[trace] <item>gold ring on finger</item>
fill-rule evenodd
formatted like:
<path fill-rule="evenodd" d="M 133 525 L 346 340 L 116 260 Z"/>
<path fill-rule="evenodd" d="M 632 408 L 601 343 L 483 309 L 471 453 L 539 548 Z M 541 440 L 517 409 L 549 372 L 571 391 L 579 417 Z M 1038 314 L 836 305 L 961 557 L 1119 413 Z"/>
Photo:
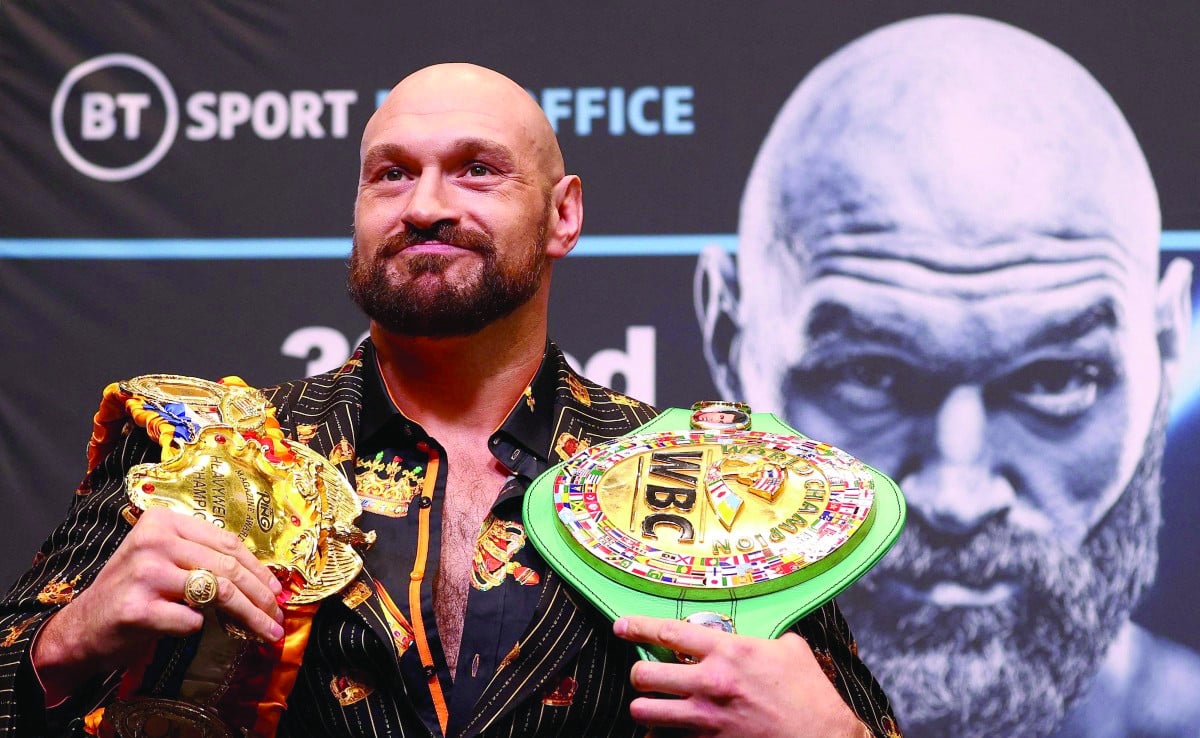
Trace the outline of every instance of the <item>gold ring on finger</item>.
<path fill-rule="evenodd" d="M 218 591 L 218 578 L 210 571 L 203 568 L 194 568 L 189 571 L 184 584 L 183 599 L 188 605 L 195 609 L 201 609 L 209 605 L 216 599 Z"/>

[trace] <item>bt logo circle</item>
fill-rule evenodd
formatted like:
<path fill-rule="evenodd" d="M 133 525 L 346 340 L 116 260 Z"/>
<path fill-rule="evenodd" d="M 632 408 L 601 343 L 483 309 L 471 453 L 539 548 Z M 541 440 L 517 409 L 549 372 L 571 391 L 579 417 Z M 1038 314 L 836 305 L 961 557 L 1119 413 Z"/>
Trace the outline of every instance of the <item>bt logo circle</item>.
<path fill-rule="evenodd" d="M 115 182 L 132 179 L 148 171 L 160 161 L 173 144 L 179 125 L 179 104 L 174 90 L 162 71 L 144 59 L 130 54 L 114 53 L 96 57 L 77 65 L 68 72 L 59 85 L 52 103 L 51 126 L 56 145 L 63 157 L 78 171 L 97 180 Z M 152 147 L 146 152 L 146 140 L 160 127 L 161 131 Z"/>

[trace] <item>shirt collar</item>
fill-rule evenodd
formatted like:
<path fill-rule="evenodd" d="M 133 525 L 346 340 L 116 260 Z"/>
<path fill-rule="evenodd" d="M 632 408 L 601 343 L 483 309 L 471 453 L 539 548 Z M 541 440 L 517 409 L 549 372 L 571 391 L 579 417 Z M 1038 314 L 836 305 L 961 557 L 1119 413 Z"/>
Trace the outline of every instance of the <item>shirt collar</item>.
<path fill-rule="evenodd" d="M 359 444 L 365 448 L 372 448 L 377 444 L 373 442 L 373 437 L 395 423 L 398 430 L 407 437 L 422 437 L 426 435 L 419 425 L 407 418 L 393 403 L 387 390 L 377 363 L 377 354 L 372 341 L 366 341 L 362 358 L 363 366 L 363 403 L 360 415 Z"/>
<path fill-rule="evenodd" d="M 511 440 L 538 459 L 543 471 L 550 454 L 554 421 L 554 407 L 557 394 L 557 383 L 558 367 L 552 359 L 553 353 L 548 342 L 538 369 L 523 393 L 493 437 Z"/>
<path fill-rule="evenodd" d="M 551 448 L 558 369 L 557 363 L 551 359 L 554 355 L 548 341 L 538 370 L 501 425 L 492 435 L 492 446 L 514 444 L 536 460 L 540 471 L 547 467 Z M 359 436 L 363 447 L 373 446 L 372 437 L 385 429 L 395 429 L 407 437 L 417 439 L 427 437 L 426 432 L 416 423 L 405 416 L 393 403 L 387 390 L 377 363 L 377 356 L 372 342 L 367 341 L 362 359 L 364 378 L 363 404 L 360 416 Z M 511 465 L 511 459 L 502 457 L 497 457 Z M 514 470 L 526 474 L 525 469 L 518 468 Z"/>

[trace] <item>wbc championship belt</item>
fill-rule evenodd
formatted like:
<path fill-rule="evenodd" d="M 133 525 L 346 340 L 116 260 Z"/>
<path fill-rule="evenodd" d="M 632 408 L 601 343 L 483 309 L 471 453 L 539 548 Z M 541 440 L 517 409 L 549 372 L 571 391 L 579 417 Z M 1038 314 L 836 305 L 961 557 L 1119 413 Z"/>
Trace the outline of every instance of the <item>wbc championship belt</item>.
<path fill-rule="evenodd" d="M 124 480 L 130 504 L 122 513 L 133 524 L 147 508 L 164 507 L 232 531 L 283 583 L 284 637 L 277 643 L 266 643 L 206 605 L 215 597 L 216 578 L 203 568 L 192 571 L 181 597 L 203 611 L 202 631 L 188 638 L 162 638 L 141 663 L 131 665 L 124 673 L 116 701 L 86 719 L 87 731 L 105 737 L 179 736 L 186 738 L 236 738 L 273 735 L 296 677 L 318 601 L 348 585 L 363 568 L 356 546 L 370 545 L 375 538 L 353 526 L 362 508 L 354 489 L 333 463 L 303 444 L 286 440 L 264 395 L 233 376 L 217 382 L 172 375 L 146 375 L 107 387 L 89 447 L 89 472 L 103 460 L 131 420 L 162 446 L 161 462 L 133 466 Z"/>
<path fill-rule="evenodd" d="M 738 634 L 773 638 L 836 596 L 870 569 L 896 541 L 904 524 L 905 502 L 894 481 L 841 450 L 802 436 L 770 413 L 753 413 L 744 403 L 705 402 L 686 409 L 672 408 L 627 436 L 592 446 L 537 477 L 524 500 L 526 534 L 551 567 L 610 619 L 632 614 L 681 619 Z M 689 657 L 643 648 L 645 656 L 660 660 Z"/>

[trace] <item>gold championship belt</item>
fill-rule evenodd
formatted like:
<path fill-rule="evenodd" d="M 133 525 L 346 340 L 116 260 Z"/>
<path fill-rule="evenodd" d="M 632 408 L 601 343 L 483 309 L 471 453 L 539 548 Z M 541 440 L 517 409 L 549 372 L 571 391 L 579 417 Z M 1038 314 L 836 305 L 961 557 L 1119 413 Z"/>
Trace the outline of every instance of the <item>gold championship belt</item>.
<path fill-rule="evenodd" d="M 612 620 L 629 613 L 680 619 L 727 631 L 767 638 L 776 637 L 802 617 L 819 608 L 865 573 L 886 553 L 902 531 L 905 509 L 903 498 L 892 480 L 841 450 L 801 435 L 769 413 L 754 413 L 743 403 L 705 402 L 686 409 L 670 409 L 629 435 L 589 447 L 538 477 L 525 497 L 526 534 L 551 567 Z M 644 656 L 661 660 L 689 656 L 643 649 Z"/>
<path fill-rule="evenodd" d="M 182 595 L 188 604 L 204 608 L 205 621 L 200 634 L 187 639 L 163 638 L 145 663 L 133 665 L 125 673 L 116 701 L 103 711 L 96 733 L 124 738 L 165 735 L 193 738 L 235 738 L 273 735 L 300 662 L 317 602 L 347 586 L 363 568 L 356 546 L 372 544 L 375 534 L 365 534 L 353 525 L 362 508 L 354 489 L 333 463 L 303 444 L 285 440 L 265 395 L 232 376 L 219 383 L 175 375 L 145 375 L 107 388 L 88 457 L 94 466 L 116 424 L 132 419 L 163 445 L 161 462 L 131 467 L 126 476 L 130 519 L 152 507 L 164 507 L 233 532 L 283 583 L 284 637 L 278 644 L 265 643 L 235 624 L 222 621 L 215 609 L 202 607 L 215 597 L 215 577 L 204 569 L 193 570 Z"/>

